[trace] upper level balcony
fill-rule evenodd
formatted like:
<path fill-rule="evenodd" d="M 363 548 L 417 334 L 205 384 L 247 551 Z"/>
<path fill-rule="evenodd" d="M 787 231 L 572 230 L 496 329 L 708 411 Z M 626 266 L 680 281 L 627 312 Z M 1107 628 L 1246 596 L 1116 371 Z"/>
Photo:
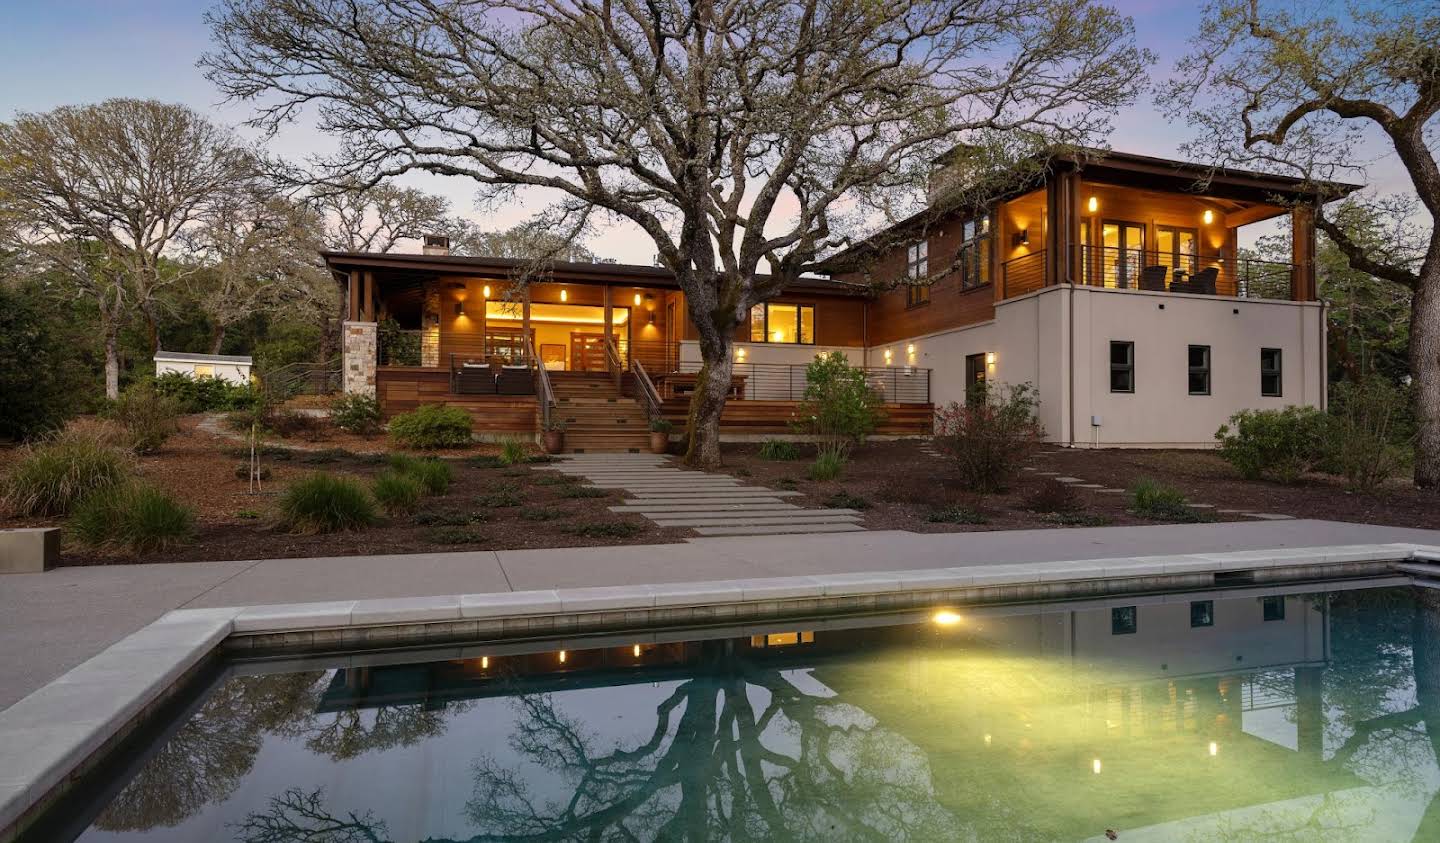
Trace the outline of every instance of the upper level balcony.
<path fill-rule="evenodd" d="M 1293 264 L 1242 257 L 1209 256 L 1103 246 L 1070 245 L 1067 266 L 1078 268 L 1074 281 L 1079 285 L 1118 290 L 1133 290 L 1254 299 L 1291 300 L 1300 268 Z M 1046 286 L 1049 254 L 1043 249 L 1004 261 L 1000 274 L 1000 298 L 1007 299 L 1025 295 Z"/>

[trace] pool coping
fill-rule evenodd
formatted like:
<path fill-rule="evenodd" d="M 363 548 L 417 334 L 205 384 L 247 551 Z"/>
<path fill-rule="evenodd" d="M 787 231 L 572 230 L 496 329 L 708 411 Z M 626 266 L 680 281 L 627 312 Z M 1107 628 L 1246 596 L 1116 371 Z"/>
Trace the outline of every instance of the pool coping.
<path fill-rule="evenodd" d="M 0 712 L 0 843 L 12 841 L 102 757 L 198 672 L 224 652 L 427 644 L 486 639 L 579 636 L 625 628 L 764 622 L 794 616 L 909 609 L 952 604 L 1054 600 L 1132 593 L 1154 596 L 1168 588 L 1196 589 L 1234 584 L 1281 584 L 1287 581 L 1396 575 L 1408 563 L 1440 563 L 1440 546 L 1392 543 L 954 567 L 948 568 L 459 595 L 173 610 Z"/>

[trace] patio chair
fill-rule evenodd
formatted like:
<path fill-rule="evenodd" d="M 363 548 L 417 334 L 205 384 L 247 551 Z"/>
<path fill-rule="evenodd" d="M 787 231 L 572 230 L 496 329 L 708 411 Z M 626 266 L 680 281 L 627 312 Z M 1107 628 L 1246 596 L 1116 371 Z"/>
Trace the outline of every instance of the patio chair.
<path fill-rule="evenodd" d="M 1208 267 L 1193 275 L 1190 284 L 1192 292 L 1207 295 L 1217 295 L 1218 267 Z"/>
<path fill-rule="evenodd" d="M 1139 280 L 1139 288 L 1148 291 L 1166 291 L 1165 280 L 1167 268 L 1161 264 L 1144 267 Z"/>

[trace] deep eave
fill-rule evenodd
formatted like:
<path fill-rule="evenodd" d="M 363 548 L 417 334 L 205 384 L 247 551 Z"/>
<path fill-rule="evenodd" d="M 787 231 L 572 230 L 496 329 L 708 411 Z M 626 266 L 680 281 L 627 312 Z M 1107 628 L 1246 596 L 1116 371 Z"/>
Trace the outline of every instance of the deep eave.
<path fill-rule="evenodd" d="M 372 270 L 392 270 L 411 273 L 432 273 L 436 275 L 461 275 L 504 280 L 531 268 L 532 262 L 520 259 L 439 255 L 321 251 L 321 255 L 331 271 Z M 555 261 L 546 264 L 543 274 L 546 283 L 563 283 L 658 287 L 679 290 L 672 272 L 661 267 L 625 264 Z M 870 292 L 865 286 L 821 278 L 803 278 L 785 287 L 785 293 L 808 293 L 842 296 L 864 296 Z"/>

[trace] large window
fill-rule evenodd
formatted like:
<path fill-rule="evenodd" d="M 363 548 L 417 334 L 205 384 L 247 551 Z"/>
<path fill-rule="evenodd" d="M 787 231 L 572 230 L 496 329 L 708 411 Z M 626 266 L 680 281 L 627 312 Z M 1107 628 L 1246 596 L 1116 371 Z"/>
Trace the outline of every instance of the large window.
<path fill-rule="evenodd" d="M 1279 397 L 1283 395 L 1282 384 L 1282 350 L 1277 348 L 1261 348 L 1261 395 L 1268 397 Z"/>
<path fill-rule="evenodd" d="M 989 214 L 983 214 L 975 219 L 965 222 L 962 229 L 963 241 L 959 249 L 960 289 L 969 289 L 990 284 L 991 243 L 991 230 Z"/>
<path fill-rule="evenodd" d="M 1111 392 L 1124 393 L 1133 393 L 1135 389 L 1134 364 L 1134 343 L 1129 341 L 1111 341 L 1110 346 L 1110 386 Z"/>
<path fill-rule="evenodd" d="M 1188 390 L 1190 395 L 1211 395 L 1211 347 L 1204 345 L 1189 345 L 1188 350 Z"/>
<path fill-rule="evenodd" d="M 757 342 L 796 344 L 815 344 L 815 317 L 813 305 L 773 303 L 755 304 L 750 313 L 750 341 Z"/>
<path fill-rule="evenodd" d="M 922 240 L 907 247 L 906 290 L 906 298 L 907 306 L 914 306 L 928 302 L 930 297 L 930 285 L 919 283 L 928 277 L 928 241 Z"/>

